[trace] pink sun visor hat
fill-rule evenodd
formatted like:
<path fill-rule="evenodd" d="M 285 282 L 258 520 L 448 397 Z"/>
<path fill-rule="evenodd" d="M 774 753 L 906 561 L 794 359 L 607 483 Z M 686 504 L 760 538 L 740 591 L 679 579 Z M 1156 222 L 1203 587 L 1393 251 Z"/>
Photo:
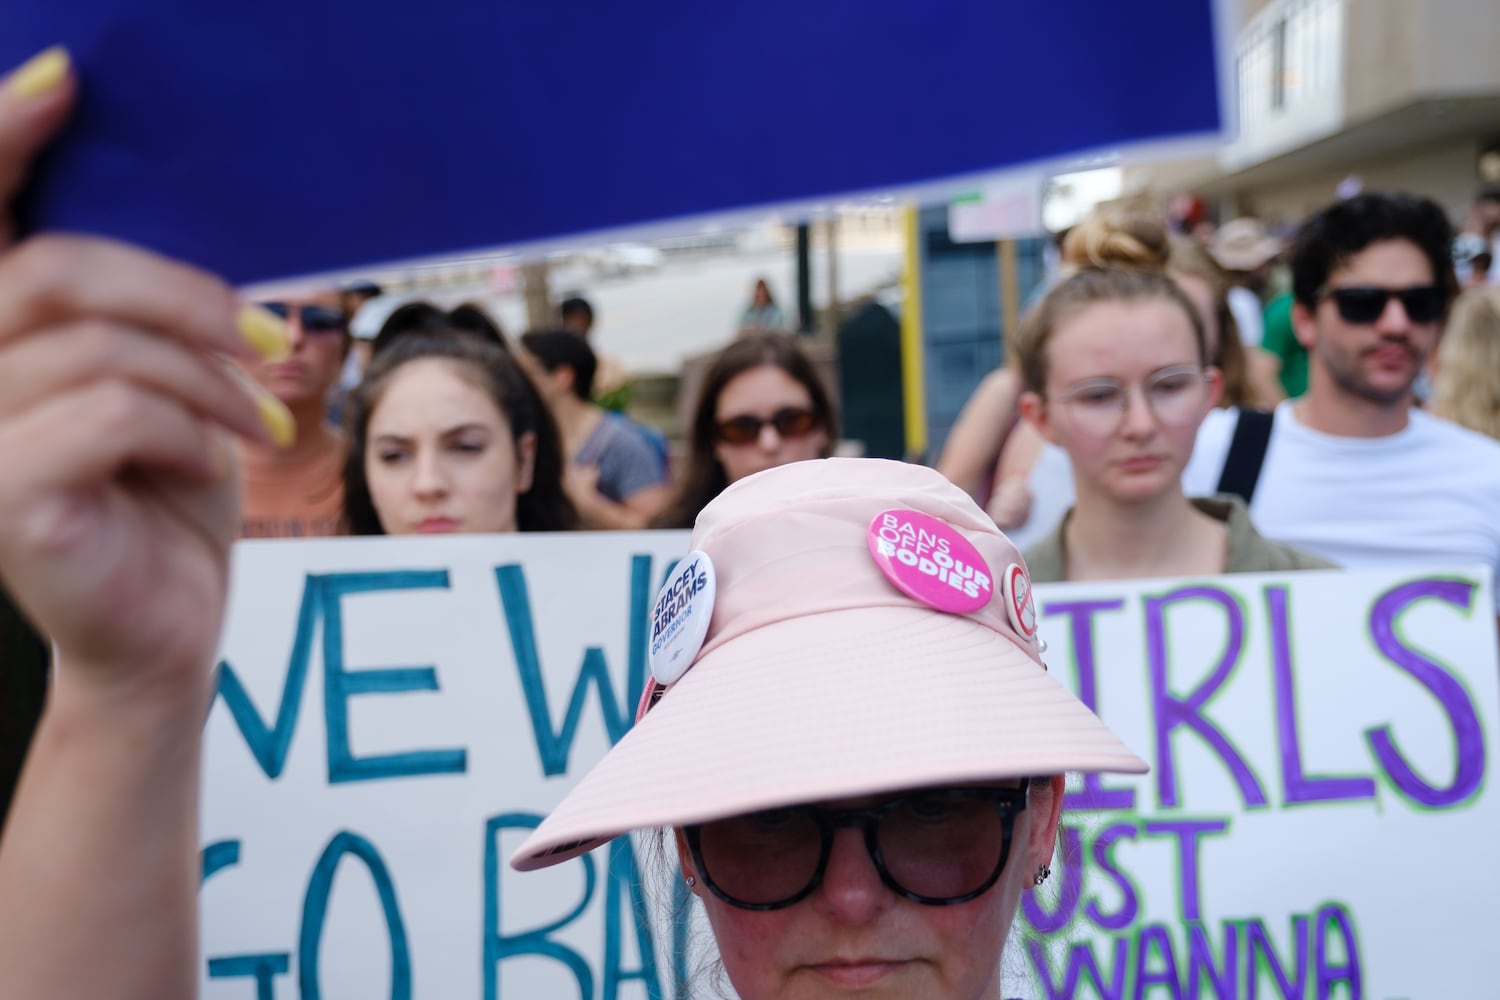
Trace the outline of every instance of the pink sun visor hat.
<path fill-rule="evenodd" d="M 873 459 L 829 459 L 794 463 L 754 475 L 728 488 L 698 516 L 689 554 L 674 568 L 651 610 L 651 673 L 637 724 L 580 781 L 510 858 L 519 871 L 541 868 L 575 857 L 632 830 L 694 824 L 767 808 L 915 788 L 1074 772 L 1145 773 L 1148 766 L 1048 672 L 1042 662 L 1029 579 L 1019 552 L 970 498 L 929 467 Z"/>

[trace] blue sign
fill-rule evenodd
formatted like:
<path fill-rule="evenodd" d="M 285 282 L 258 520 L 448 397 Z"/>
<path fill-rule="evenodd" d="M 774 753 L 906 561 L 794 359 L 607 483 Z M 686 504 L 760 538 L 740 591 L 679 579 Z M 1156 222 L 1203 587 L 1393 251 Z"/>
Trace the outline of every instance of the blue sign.
<path fill-rule="evenodd" d="M 10 0 L 0 41 L 0 62 L 13 66 L 49 44 L 67 44 L 84 78 L 80 111 L 26 194 L 22 222 L 29 228 L 60 228 L 125 238 L 204 265 L 240 282 L 559 237 L 639 223 L 861 191 L 886 190 L 1089 150 L 1214 131 L 1220 127 L 1212 0 L 1061 0 L 1051 3 L 771 0 L 743 3 L 462 0 L 273 0 L 228 4 L 178 0 Z"/>

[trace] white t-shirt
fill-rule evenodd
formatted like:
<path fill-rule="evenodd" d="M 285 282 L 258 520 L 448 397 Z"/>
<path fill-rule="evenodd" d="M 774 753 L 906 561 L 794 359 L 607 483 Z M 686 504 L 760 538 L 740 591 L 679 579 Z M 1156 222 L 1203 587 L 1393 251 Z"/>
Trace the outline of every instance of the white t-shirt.
<path fill-rule="evenodd" d="M 1490 566 L 1500 607 L 1500 442 L 1419 410 L 1412 410 L 1406 429 L 1381 438 L 1342 437 L 1314 431 L 1297 420 L 1294 399 L 1278 405 L 1265 458 L 1249 513 L 1263 535 L 1350 567 L 1484 564 Z M 1216 410 L 1208 415 L 1198 433 L 1194 453 L 1183 475 L 1184 491 L 1191 496 L 1215 493 L 1238 417 L 1235 410 Z"/>
<path fill-rule="evenodd" d="M 1258 296 L 1249 289 L 1239 286 L 1232 286 L 1227 293 L 1227 303 L 1238 327 L 1241 341 L 1248 347 L 1259 347 L 1264 339 L 1264 317 L 1262 304 Z"/>

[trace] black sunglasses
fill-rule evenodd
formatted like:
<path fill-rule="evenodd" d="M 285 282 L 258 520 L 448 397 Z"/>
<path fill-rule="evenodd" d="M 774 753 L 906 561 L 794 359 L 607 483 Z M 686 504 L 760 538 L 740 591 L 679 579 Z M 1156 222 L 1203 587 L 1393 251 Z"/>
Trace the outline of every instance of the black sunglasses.
<path fill-rule="evenodd" d="M 752 415 L 739 415 L 719 422 L 716 426 L 716 432 L 720 441 L 730 444 L 747 444 L 757 440 L 765 426 L 772 425 L 780 438 L 799 438 L 812 432 L 821 423 L 818 417 L 811 409 L 788 407 L 777 410 L 768 420 Z"/>
<path fill-rule="evenodd" d="M 1333 298 L 1341 319 L 1352 324 L 1367 325 L 1375 323 L 1384 312 L 1391 297 L 1398 298 L 1408 318 L 1412 323 L 1423 324 L 1440 321 L 1446 304 L 1446 297 L 1442 289 L 1434 284 L 1397 289 L 1363 286 L 1325 289 L 1319 298 Z"/>
<path fill-rule="evenodd" d="M 977 898 L 997 883 L 1008 858 L 1016 817 L 1026 808 L 1027 779 L 1019 787 L 934 789 L 910 793 L 867 809 L 831 810 L 805 805 L 772 809 L 683 828 L 691 855 L 704 884 L 723 902 L 746 910 L 767 911 L 791 906 L 815 892 L 826 872 L 836 831 L 844 827 L 859 827 L 872 861 L 883 883 L 898 895 L 921 904 L 940 906 L 955 905 Z"/>
<path fill-rule="evenodd" d="M 309 334 L 342 332 L 346 330 L 348 323 L 346 315 L 341 308 L 314 304 L 305 304 L 295 308 L 303 331 Z M 274 301 L 259 303 L 264 309 L 283 319 L 287 319 L 293 310 L 287 303 Z"/>

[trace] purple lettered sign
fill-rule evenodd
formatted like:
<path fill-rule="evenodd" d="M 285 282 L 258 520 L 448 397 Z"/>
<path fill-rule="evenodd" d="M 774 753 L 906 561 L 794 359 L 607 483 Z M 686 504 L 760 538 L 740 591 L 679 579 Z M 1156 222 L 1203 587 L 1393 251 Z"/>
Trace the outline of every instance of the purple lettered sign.
<path fill-rule="evenodd" d="M 1471 995 L 1489 980 L 1487 901 L 1500 891 L 1500 799 L 1485 779 L 1500 732 L 1500 669 L 1487 571 L 1440 568 L 1218 577 L 1178 581 L 1038 585 L 1036 597 L 1050 668 L 1153 765 L 1149 776 L 1071 778 L 1054 878 L 1023 901 L 1017 962 L 1030 972 L 1025 995 L 1043 997 L 1405 997 L 1415 1000 Z M 1410 878 L 1412 859 L 1428 856 L 1438 843 L 1444 856 L 1466 857 L 1464 879 Z M 1411 912 L 1447 913 L 1441 926 L 1413 922 Z"/>

